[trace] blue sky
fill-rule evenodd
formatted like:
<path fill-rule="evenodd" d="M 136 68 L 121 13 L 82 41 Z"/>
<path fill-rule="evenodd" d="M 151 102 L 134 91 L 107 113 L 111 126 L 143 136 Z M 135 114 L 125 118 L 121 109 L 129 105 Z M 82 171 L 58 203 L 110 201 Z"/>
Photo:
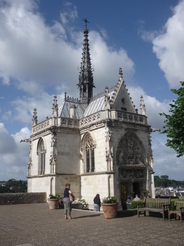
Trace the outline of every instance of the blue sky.
<path fill-rule="evenodd" d="M 94 82 L 96 86 L 94 94 L 103 91 L 106 85 L 110 87 L 117 84 L 119 67 L 123 69 L 124 79 L 134 103 L 139 110 L 140 98 L 143 94 L 149 124 L 154 128 L 163 128 L 163 118 L 159 116 L 160 112 L 168 112 L 170 102 L 175 98 L 169 89 L 178 88 L 184 79 L 184 0 L 156 0 L 152 1 L 138 0 L 118 0 L 114 1 L 98 0 L 89 1 L 35 0 L 0 0 L 0 129 L 0 180 L 6 180 L 12 178 L 26 180 L 29 148 L 27 143 L 19 143 L 21 139 L 29 138 L 31 134 L 31 126 L 33 110 L 37 108 L 39 122 L 52 114 L 53 95 L 57 95 L 59 105 L 61 105 L 65 90 L 71 96 L 78 97 L 77 83 L 79 73 L 78 69 L 80 65 L 83 41 L 84 17 L 88 19 L 89 38 L 92 63 L 94 67 Z M 184 180 L 184 157 L 176 158 L 176 154 L 171 148 L 165 147 L 166 137 L 156 132 L 152 134 L 152 145 L 155 175 L 168 175 L 170 179 Z"/>

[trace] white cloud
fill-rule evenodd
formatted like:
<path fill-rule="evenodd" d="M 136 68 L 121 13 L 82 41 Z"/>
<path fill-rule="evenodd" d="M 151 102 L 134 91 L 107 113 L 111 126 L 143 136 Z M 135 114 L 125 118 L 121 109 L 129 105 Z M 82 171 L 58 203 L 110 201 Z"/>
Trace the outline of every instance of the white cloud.
<path fill-rule="evenodd" d="M 78 14 L 76 6 L 75 7 L 72 3 L 66 2 L 65 5 L 67 8 L 67 10 L 60 13 L 60 17 L 63 25 L 67 24 L 70 20 L 73 21 L 77 18 L 78 18 Z"/>
<path fill-rule="evenodd" d="M 9 109 L 7 112 L 3 114 L 2 119 L 6 121 L 11 119 L 12 113 Z"/>
<path fill-rule="evenodd" d="M 24 128 L 22 129 L 14 135 L 10 136 L 8 132 L 2 123 L 0 123 L 0 176 L 0 180 L 6 180 L 11 178 L 20 179 L 26 179 L 27 171 L 28 156 L 29 150 L 29 144 L 20 144 L 20 140 L 23 139 L 29 138 L 29 137 L 31 133 L 29 129 L 28 128 Z"/>
<path fill-rule="evenodd" d="M 144 20 L 140 20 L 139 23 L 138 33 L 144 41 L 150 42 L 154 41 L 152 40 L 160 33 L 157 31 L 149 31 L 145 30 L 145 22 Z"/>
<path fill-rule="evenodd" d="M 165 29 L 163 33 L 157 36 L 153 41 L 153 50 L 156 54 L 156 55 L 159 60 L 159 65 L 165 74 L 165 76 L 171 88 L 181 87 L 180 86 L 180 81 L 184 81 L 184 71 L 183 67 L 184 59 L 184 48 L 183 50 L 184 44 L 184 0 L 183 0 L 179 2 L 179 4 L 174 8 L 173 9 L 173 16 L 169 18 L 165 25 Z"/>
<path fill-rule="evenodd" d="M 148 124 L 152 126 L 154 128 L 158 128 L 162 129 L 164 122 L 164 117 L 160 116 L 159 113 L 164 113 L 162 112 L 168 113 L 170 107 L 169 104 L 170 102 L 163 100 L 165 101 L 161 102 L 154 97 L 147 95 L 143 89 L 139 87 L 128 87 L 128 91 L 130 92 L 130 97 L 131 95 L 134 104 L 140 113 L 140 97 L 142 94 L 146 109 L 146 114 L 148 117 Z"/>
<path fill-rule="evenodd" d="M 94 82 L 99 91 L 104 91 L 106 85 L 107 86 L 111 86 L 115 85 L 118 81 L 119 77 L 119 68 L 122 67 L 123 69 L 124 76 L 130 84 L 131 83 L 133 75 L 134 75 L 134 64 L 132 60 L 128 57 L 127 53 L 124 49 L 120 48 L 119 50 L 116 50 L 111 47 L 109 47 L 100 35 L 100 34 L 94 31 L 90 32 L 90 43 L 92 58 L 92 62 L 94 66 L 94 75 L 95 79 Z"/>
<path fill-rule="evenodd" d="M 14 120 L 16 120 L 23 123 L 31 124 L 32 121 L 33 111 L 36 107 L 37 111 L 38 122 L 40 122 L 46 119 L 47 115 L 49 117 L 51 117 L 52 113 L 52 109 L 53 99 L 54 95 L 49 95 L 48 93 L 44 92 L 45 93 L 41 93 L 39 98 L 31 97 L 24 97 L 20 99 L 17 99 L 12 102 L 15 112 L 13 116 Z M 59 94 L 57 95 L 58 105 L 61 105 L 63 98 L 64 98 L 64 94 Z"/>
<path fill-rule="evenodd" d="M 83 35 L 82 32 L 77 32 L 71 28 L 66 28 L 60 23 L 55 21 L 53 26 L 48 26 L 40 14 L 34 10 L 33 5 L 28 0 L 24 3 L 22 0 L 20 4 L 12 4 L 11 0 L 8 5 L 0 9 L 0 23 L 1 27 L 0 36 L 0 68 L 1 66 L 0 74 L 5 84 L 16 83 L 17 89 L 25 91 L 32 95 L 39 94 L 50 85 L 55 86 L 63 85 L 68 87 L 68 93 L 77 94 L 77 87 L 74 87 L 77 83 L 76 79 L 79 73 L 77 69 L 80 65 Z M 118 68 L 122 66 L 127 80 L 131 80 L 134 73 L 134 64 L 128 56 L 126 51 L 122 49 L 116 50 L 108 46 L 101 35 L 98 32 L 92 31 L 89 34 L 91 53 L 93 58 L 92 62 L 95 68 L 95 76 L 96 86 L 98 81 L 99 85 L 98 89 L 103 90 L 107 84 L 111 85 L 116 83 L 118 79 Z M 67 17 L 73 20 L 78 17 L 76 7 L 72 5 L 72 10 L 67 13 Z M 67 31 L 72 39 L 72 43 L 67 37 Z M 110 76 L 108 75 L 117 74 L 117 77 Z M 109 59 L 113 60 L 110 66 Z M 76 88 L 76 90 L 71 90 L 70 88 Z"/>
<path fill-rule="evenodd" d="M 0 123 L 0 154 L 4 154 L 17 152 L 16 151 L 16 145 L 14 139 L 10 136 L 9 136 L 8 132 L 5 128 L 3 123 Z"/>

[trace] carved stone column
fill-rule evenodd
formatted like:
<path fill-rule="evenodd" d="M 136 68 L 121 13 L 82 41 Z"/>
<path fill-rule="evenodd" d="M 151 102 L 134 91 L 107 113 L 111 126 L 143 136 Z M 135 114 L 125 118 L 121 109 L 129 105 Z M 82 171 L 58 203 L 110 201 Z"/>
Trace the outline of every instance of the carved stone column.
<path fill-rule="evenodd" d="M 113 148 L 111 140 L 112 135 L 112 131 L 110 131 L 109 127 L 106 126 L 105 131 L 105 151 L 107 166 L 107 171 L 113 171 Z"/>

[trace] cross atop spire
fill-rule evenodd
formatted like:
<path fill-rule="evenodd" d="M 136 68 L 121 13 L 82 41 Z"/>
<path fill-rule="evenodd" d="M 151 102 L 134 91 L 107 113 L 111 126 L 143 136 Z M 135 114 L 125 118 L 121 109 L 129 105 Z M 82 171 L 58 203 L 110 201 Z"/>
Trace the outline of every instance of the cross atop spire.
<path fill-rule="evenodd" d="M 85 22 L 85 29 L 87 29 L 87 23 L 89 23 L 89 22 L 86 17 L 85 19 L 82 20 Z"/>

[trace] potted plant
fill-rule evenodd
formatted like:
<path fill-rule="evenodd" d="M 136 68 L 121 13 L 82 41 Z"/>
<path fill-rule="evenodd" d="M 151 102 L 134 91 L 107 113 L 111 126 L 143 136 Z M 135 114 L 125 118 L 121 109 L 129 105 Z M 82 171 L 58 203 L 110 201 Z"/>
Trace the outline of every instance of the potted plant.
<path fill-rule="evenodd" d="M 88 204 L 85 200 L 85 199 L 76 198 L 78 199 L 74 200 L 74 202 L 72 202 L 72 207 L 75 208 L 79 209 L 88 210 L 89 208 L 88 209 Z"/>
<path fill-rule="evenodd" d="M 115 196 L 110 196 L 112 197 L 106 197 L 103 199 L 102 206 L 104 214 L 104 217 L 108 219 L 115 218 L 117 215 L 118 206 L 119 202 L 118 204 L 117 199 Z"/>
<path fill-rule="evenodd" d="M 60 195 L 56 194 L 57 195 L 50 194 L 49 197 L 48 201 L 49 207 L 49 209 L 55 209 L 59 208 L 59 201 Z"/>

